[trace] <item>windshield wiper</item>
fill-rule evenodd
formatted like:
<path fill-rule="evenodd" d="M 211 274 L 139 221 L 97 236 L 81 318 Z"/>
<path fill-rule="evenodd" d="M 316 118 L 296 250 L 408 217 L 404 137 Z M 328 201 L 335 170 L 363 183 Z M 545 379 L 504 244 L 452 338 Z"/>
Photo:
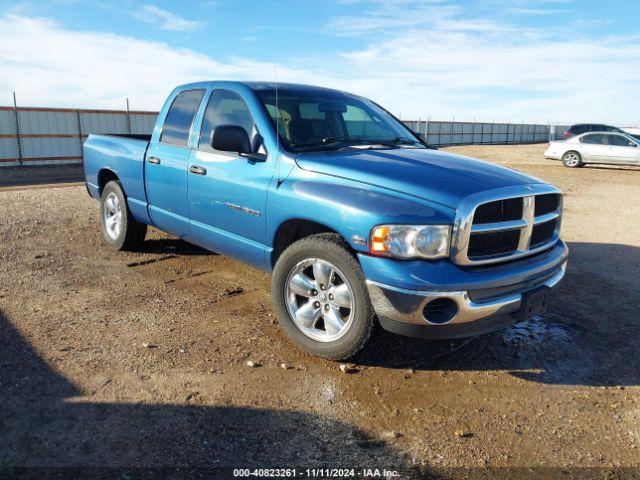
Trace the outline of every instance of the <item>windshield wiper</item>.
<path fill-rule="evenodd" d="M 415 139 L 412 139 L 407 137 L 403 137 L 399 136 L 400 137 L 395 137 L 392 141 L 397 144 L 410 145 L 422 145 L 422 143 Z"/>
<path fill-rule="evenodd" d="M 391 139 L 380 139 L 358 138 L 351 139 L 348 143 L 355 144 L 380 145 L 393 148 L 402 145 L 421 145 L 419 141 L 404 137 L 399 136 Z"/>
<path fill-rule="evenodd" d="M 296 149 L 311 150 L 316 149 L 321 150 L 342 149 L 340 148 L 352 147 L 360 145 L 374 146 L 378 145 L 390 148 L 397 148 L 402 145 L 418 145 L 422 146 L 422 144 L 416 140 L 411 139 L 407 137 L 397 137 L 390 139 L 377 139 L 361 138 L 357 137 L 345 140 L 340 140 L 335 137 L 330 136 L 321 139 L 320 142 L 312 142 L 292 143 L 291 146 Z"/>
<path fill-rule="evenodd" d="M 343 142 L 337 140 L 333 137 L 326 137 L 321 140 L 321 143 L 315 142 L 311 142 L 291 143 L 290 146 L 295 149 L 307 150 L 311 150 L 315 149 L 324 150 L 338 149 L 344 147 Z"/>

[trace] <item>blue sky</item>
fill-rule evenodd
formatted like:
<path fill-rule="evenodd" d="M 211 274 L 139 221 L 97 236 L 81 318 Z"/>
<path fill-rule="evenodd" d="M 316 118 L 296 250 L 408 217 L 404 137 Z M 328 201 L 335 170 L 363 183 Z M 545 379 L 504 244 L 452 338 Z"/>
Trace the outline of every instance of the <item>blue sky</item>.
<path fill-rule="evenodd" d="M 302 82 L 341 88 L 373 98 L 404 118 L 534 121 L 602 121 L 625 124 L 640 124 L 640 3 L 636 0 L 488 0 L 480 1 L 412 0 L 240 1 L 236 0 L 121 2 L 82 0 L 0 2 L 0 104 L 9 104 L 14 89 L 21 104 L 120 108 L 128 96 L 134 108 L 157 109 L 174 84 L 205 79 L 245 79 Z"/>

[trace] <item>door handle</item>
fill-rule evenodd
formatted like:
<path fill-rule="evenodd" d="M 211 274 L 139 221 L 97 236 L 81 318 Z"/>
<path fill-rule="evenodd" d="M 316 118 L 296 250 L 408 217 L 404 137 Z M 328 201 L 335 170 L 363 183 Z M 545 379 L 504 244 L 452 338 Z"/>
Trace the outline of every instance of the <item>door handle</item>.
<path fill-rule="evenodd" d="M 148 162 L 152 164 L 160 164 L 161 162 L 160 158 L 152 156 L 148 158 Z"/>
<path fill-rule="evenodd" d="M 189 169 L 190 172 L 194 174 L 201 175 L 206 175 L 207 171 L 205 168 L 196 165 L 192 165 Z"/>

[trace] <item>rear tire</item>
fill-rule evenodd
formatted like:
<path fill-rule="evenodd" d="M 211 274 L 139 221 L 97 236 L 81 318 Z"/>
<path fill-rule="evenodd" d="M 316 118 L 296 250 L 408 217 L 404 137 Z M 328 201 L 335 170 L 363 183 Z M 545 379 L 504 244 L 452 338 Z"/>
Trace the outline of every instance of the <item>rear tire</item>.
<path fill-rule="evenodd" d="M 582 161 L 581 155 L 575 151 L 570 151 L 565 153 L 562 157 L 562 161 L 565 166 L 570 168 L 574 168 L 581 167 L 584 165 Z"/>
<path fill-rule="evenodd" d="M 364 347 L 370 338 L 377 321 L 366 287 L 364 274 L 355 256 L 348 250 L 348 246 L 339 235 L 324 233 L 304 238 L 290 245 L 279 257 L 272 276 L 272 300 L 281 327 L 291 340 L 311 354 L 333 360 L 342 360 L 352 357 Z"/>
<path fill-rule="evenodd" d="M 104 240 L 107 245 L 117 250 L 127 250 L 144 241 L 147 229 L 147 225 L 139 222 L 134 219 L 129 210 L 124 192 L 119 182 L 115 181 L 111 181 L 107 183 L 102 192 L 100 204 L 100 214 L 102 231 Z"/>

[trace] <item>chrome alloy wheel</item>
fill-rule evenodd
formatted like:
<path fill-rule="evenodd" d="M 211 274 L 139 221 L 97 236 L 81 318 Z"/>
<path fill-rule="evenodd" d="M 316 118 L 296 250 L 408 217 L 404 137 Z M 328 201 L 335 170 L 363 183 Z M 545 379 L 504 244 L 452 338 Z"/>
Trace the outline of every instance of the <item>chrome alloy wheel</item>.
<path fill-rule="evenodd" d="M 291 270 L 286 280 L 285 299 L 289 315 L 298 329 L 311 339 L 321 342 L 330 342 L 341 338 L 349 329 L 353 321 L 355 307 L 352 289 L 347 282 L 345 277 L 339 269 L 329 262 L 315 258 L 310 258 L 297 263 Z"/>
<path fill-rule="evenodd" d="M 580 161 L 578 154 L 574 153 L 569 153 L 565 155 L 564 160 L 565 165 L 572 167 L 574 167 L 578 165 Z"/>
<path fill-rule="evenodd" d="M 122 213 L 119 198 L 113 191 L 106 196 L 104 203 L 104 223 L 106 232 L 110 239 L 115 241 L 119 238 L 122 227 Z"/>

